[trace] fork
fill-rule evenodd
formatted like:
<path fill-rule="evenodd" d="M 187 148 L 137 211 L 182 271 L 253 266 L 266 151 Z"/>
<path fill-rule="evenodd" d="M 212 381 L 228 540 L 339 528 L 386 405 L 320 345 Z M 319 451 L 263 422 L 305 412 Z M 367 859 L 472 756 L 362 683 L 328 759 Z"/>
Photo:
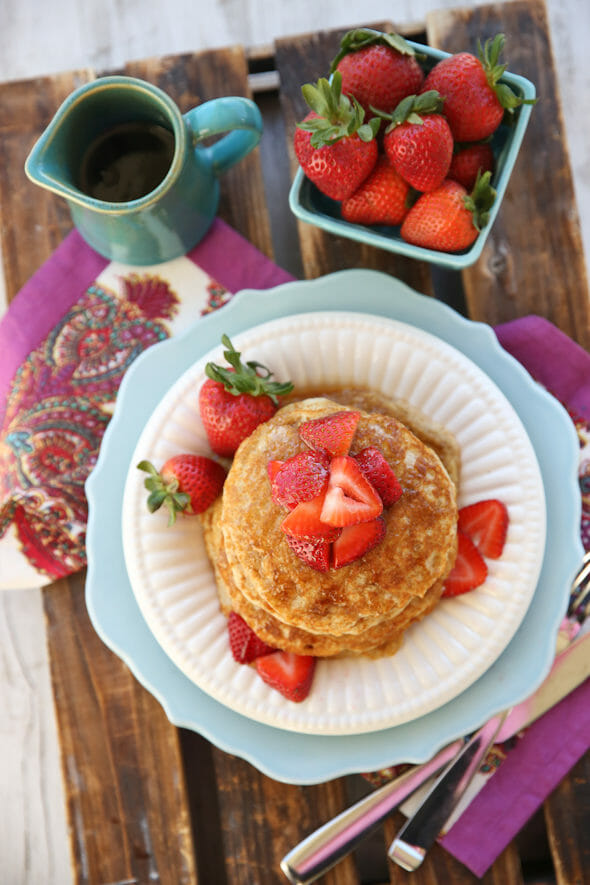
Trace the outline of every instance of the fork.
<path fill-rule="evenodd" d="M 469 740 L 454 759 L 446 766 L 414 813 L 403 826 L 389 848 L 388 857 L 406 871 L 414 871 L 419 867 L 464 794 L 472 779 L 493 743 L 509 711 L 507 710 L 485 723 Z M 567 611 L 558 632 L 557 651 L 562 651 L 578 634 L 590 610 L 590 552 L 585 554 L 581 567 L 573 581 Z"/>

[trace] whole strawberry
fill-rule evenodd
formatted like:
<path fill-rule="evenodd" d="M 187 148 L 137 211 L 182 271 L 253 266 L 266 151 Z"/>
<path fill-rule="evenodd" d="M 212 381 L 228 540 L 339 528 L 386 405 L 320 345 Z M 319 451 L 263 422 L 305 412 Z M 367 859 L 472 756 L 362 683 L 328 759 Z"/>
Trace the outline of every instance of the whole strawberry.
<path fill-rule="evenodd" d="M 385 132 L 383 140 L 384 151 L 401 177 L 415 189 L 422 192 L 432 191 L 440 185 L 448 173 L 453 153 L 453 138 L 446 118 L 441 114 L 442 103 L 439 95 L 435 90 L 418 95 L 410 95 L 403 99 L 389 117 L 391 121 Z"/>
<path fill-rule="evenodd" d="M 400 225 L 408 211 L 407 202 L 410 186 L 397 172 L 386 154 L 381 154 L 373 170 L 352 196 L 341 203 L 341 215 L 344 220 L 353 223 L 368 225 L 378 224 L 391 225 Z"/>
<path fill-rule="evenodd" d="M 504 34 L 499 34 L 492 40 L 487 40 L 483 48 L 478 40 L 478 57 L 468 52 L 457 53 L 438 62 L 426 77 L 423 86 L 423 91 L 434 89 L 438 91 L 444 99 L 444 113 L 448 120 L 455 140 L 459 142 L 466 142 L 483 140 L 493 133 L 501 123 L 505 111 L 511 113 L 523 103 L 534 103 L 517 96 L 507 84 L 499 82 L 507 67 L 497 63 L 504 44 Z"/>
<path fill-rule="evenodd" d="M 136 466 L 149 474 L 144 483 L 149 493 L 147 504 L 149 511 L 153 513 L 164 505 L 169 511 L 169 526 L 174 523 L 179 512 L 192 515 L 204 512 L 214 501 L 221 492 L 226 474 L 224 467 L 209 457 L 192 454 L 180 454 L 170 457 L 158 472 L 151 462 L 143 460 Z"/>
<path fill-rule="evenodd" d="M 474 186 L 478 175 L 488 171 L 493 172 L 495 163 L 493 151 L 489 143 L 473 143 L 455 148 L 449 171 L 448 177 L 460 183 L 470 192 Z"/>
<path fill-rule="evenodd" d="M 303 95 L 312 110 L 297 126 L 294 137 L 294 151 L 305 176 L 323 193 L 334 200 L 343 200 L 352 194 L 373 169 L 379 153 L 375 137 L 381 122 L 375 117 L 364 123 L 365 114 L 358 102 L 343 95 L 341 90 L 342 76 L 336 72 L 331 83 L 321 77 L 317 85 L 305 84 L 302 88 Z"/>
<path fill-rule="evenodd" d="M 422 195 L 411 208 L 401 227 L 401 236 L 407 242 L 430 249 L 447 252 L 457 252 L 470 246 L 476 239 L 481 228 L 487 223 L 489 212 L 495 198 L 495 190 L 489 185 L 490 173 L 488 172 L 479 178 L 470 195 L 460 183 L 448 179 L 436 190 Z"/>
<path fill-rule="evenodd" d="M 283 383 L 271 381 L 272 373 L 263 365 L 255 361 L 241 362 L 241 354 L 235 350 L 228 336 L 223 335 L 221 340 L 225 347 L 224 356 L 230 366 L 224 367 L 208 362 L 205 368 L 207 379 L 199 391 L 199 409 L 202 422 L 212 450 L 223 457 L 231 457 L 245 438 L 250 435 L 257 426 L 272 417 L 279 405 L 279 397 L 291 392 L 293 385 L 289 382 Z"/>
<path fill-rule="evenodd" d="M 355 98 L 368 114 L 375 108 L 390 113 L 406 95 L 419 92 L 424 78 L 424 74 L 409 43 L 398 34 L 378 32 L 370 29 L 357 29 L 348 32 L 342 39 L 340 50 L 331 63 L 330 74 L 338 70 L 342 76 L 342 89 L 345 94 Z"/>

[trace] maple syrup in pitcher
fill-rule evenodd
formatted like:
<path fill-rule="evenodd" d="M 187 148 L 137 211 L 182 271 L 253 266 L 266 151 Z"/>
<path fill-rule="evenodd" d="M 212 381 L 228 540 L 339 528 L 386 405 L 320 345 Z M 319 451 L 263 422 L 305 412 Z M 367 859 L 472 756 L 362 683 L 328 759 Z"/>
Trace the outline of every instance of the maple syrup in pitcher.
<path fill-rule="evenodd" d="M 92 198 L 106 202 L 128 202 L 145 196 L 155 189 L 164 179 L 171 165 L 175 148 L 174 135 L 170 130 L 159 124 L 141 121 L 120 124 L 106 131 L 93 140 L 83 154 L 79 175 L 78 185 L 81 191 Z"/>

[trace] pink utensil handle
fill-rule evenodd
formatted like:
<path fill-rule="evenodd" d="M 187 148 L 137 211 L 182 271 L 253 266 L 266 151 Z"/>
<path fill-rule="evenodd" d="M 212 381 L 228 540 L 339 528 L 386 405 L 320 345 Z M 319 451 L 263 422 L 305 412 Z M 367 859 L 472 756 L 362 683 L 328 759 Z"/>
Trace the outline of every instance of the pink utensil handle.
<path fill-rule="evenodd" d="M 281 862 L 282 871 L 293 885 L 308 885 L 326 872 L 353 849 L 364 838 L 417 789 L 455 757 L 464 744 L 463 739 L 459 739 L 444 748 L 426 763 L 414 767 L 368 795 L 311 834 L 285 856 Z"/>

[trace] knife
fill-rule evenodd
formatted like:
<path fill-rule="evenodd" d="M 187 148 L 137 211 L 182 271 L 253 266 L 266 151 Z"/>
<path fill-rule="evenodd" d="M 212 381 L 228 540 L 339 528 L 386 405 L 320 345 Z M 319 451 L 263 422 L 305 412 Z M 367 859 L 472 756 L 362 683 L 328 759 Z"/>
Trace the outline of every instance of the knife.
<path fill-rule="evenodd" d="M 467 739 L 459 739 L 441 750 L 428 762 L 413 767 L 397 778 L 374 791 L 308 836 L 286 855 L 281 862 L 281 868 L 291 885 L 309 885 L 330 869 L 355 847 L 390 814 L 422 785 L 440 771 L 465 745 Z M 493 740 L 497 742 L 505 741 L 535 720 L 584 681 L 590 674 L 590 630 L 576 639 L 563 651 L 556 656 L 550 673 L 533 695 L 511 709 Z"/>

